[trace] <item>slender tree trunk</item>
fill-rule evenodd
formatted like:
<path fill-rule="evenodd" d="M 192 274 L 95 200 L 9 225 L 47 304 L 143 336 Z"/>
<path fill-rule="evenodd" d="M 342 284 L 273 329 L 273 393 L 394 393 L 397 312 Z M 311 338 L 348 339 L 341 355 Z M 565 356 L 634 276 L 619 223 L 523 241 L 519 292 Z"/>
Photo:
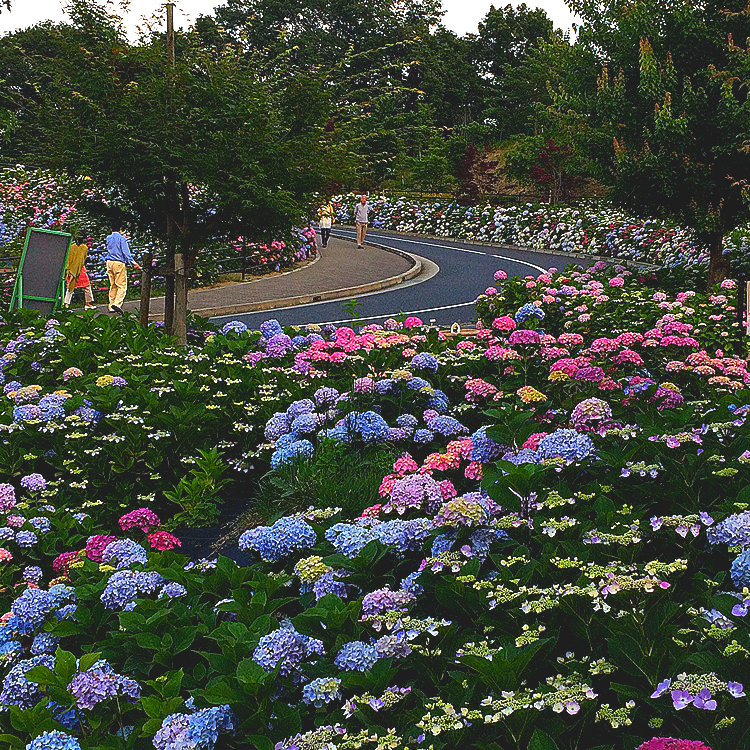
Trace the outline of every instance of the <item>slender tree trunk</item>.
<path fill-rule="evenodd" d="M 708 277 L 708 281 L 709 287 L 720 283 L 727 278 L 729 271 L 729 257 L 723 254 L 723 233 L 716 233 L 711 238 L 709 243 L 710 253 L 710 259 Z"/>
<path fill-rule="evenodd" d="M 172 335 L 174 319 L 174 307 L 175 277 L 168 274 L 165 278 L 164 322 L 164 330 L 168 335 Z M 176 255 L 175 251 L 173 235 L 169 236 L 167 256 L 165 260 L 165 265 L 168 269 L 173 268 Z"/>
<path fill-rule="evenodd" d="M 182 247 L 180 252 L 175 253 L 174 258 L 174 269 L 175 273 L 174 280 L 175 291 L 174 298 L 174 317 L 173 321 L 172 332 L 180 345 L 186 345 L 187 341 L 187 333 L 186 322 L 187 308 L 188 286 L 186 268 L 187 253 L 182 252 Z"/>

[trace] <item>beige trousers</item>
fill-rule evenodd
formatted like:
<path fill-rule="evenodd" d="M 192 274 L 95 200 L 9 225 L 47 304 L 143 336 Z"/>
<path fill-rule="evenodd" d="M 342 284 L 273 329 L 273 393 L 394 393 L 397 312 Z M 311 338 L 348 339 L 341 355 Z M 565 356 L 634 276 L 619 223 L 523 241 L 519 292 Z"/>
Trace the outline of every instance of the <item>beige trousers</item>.
<path fill-rule="evenodd" d="M 365 237 L 367 229 L 367 223 L 361 222 L 356 222 L 357 242 L 358 245 L 364 245 Z"/>
<path fill-rule="evenodd" d="M 121 307 L 126 295 L 128 283 L 126 265 L 120 261 L 107 260 L 106 264 L 109 281 L 109 307 L 115 306 Z"/>
<path fill-rule="evenodd" d="M 76 287 L 83 289 L 85 297 L 85 303 L 87 306 L 93 304 L 94 298 L 91 285 L 84 287 Z M 73 296 L 74 290 L 69 290 L 65 292 L 64 303 L 66 306 L 70 304 Z"/>

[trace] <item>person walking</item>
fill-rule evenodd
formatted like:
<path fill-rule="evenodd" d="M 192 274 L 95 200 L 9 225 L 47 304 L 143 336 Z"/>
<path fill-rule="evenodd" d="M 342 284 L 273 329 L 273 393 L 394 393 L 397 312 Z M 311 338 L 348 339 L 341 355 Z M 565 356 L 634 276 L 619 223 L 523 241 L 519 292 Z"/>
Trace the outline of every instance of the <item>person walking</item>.
<path fill-rule="evenodd" d="M 119 225 L 113 225 L 113 231 L 106 239 L 107 252 L 105 258 L 109 284 L 109 311 L 123 314 L 122 305 L 126 295 L 128 283 L 126 266 L 130 264 L 136 269 L 140 269 L 140 265 L 135 261 L 131 253 L 127 239 L 119 230 Z"/>
<path fill-rule="evenodd" d="M 370 209 L 368 204 L 366 195 L 361 195 L 359 202 L 355 206 L 354 216 L 356 225 L 357 243 L 358 249 L 362 249 L 365 239 L 368 223 L 368 217 Z"/>
<path fill-rule="evenodd" d="M 92 286 L 85 266 L 85 262 L 89 247 L 80 235 L 71 247 L 68 256 L 65 278 L 65 285 L 64 306 L 69 309 L 74 290 L 80 288 L 84 289 L 85 305 L 85 310 L 95 310 Z"/>
<path fill-rule="evenodd" d="M 335 213 L 330 201 L 326 201 L 318 210 L 320 232 L 321 234 L 322 247 L 326 248 L 330 237 L 332 224 L 335 220 Z"/>

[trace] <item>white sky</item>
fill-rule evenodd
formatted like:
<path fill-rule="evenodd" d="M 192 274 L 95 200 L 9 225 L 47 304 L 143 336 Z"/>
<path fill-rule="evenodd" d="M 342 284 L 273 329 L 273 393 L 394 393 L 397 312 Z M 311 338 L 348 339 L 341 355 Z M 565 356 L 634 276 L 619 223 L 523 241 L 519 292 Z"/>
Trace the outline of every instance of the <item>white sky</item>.
<path fill-rule="evenodd" d="M 62 7 L 64 0 L 12 0 L 12 10 L 8 14 L 4 9 L 0 16 L 0 33 L 26 27 L 47 19 L 58 21 L 64 18 Z M 514 5 L 519 5 L 521 0 L 441 0 L 446 12 L 444 19 L 445 25 L 460 34 L 476 31 L 478 21 L 486 14 L 493 3 L 496 7 L 503 6 L 510 2 Z M 221 4 L 220 0 L 177 0 L 176 22 L 178 26 L 185 25 L 201 13 L 210 13 L 215 5 Z M 553 20 L 558 28 L 569 29 L 573 18 L 563 0 L 526 0 L 527 6 L 543 8 Z M 130 0 L 130 10 L 127 17 L 129 28 L 133 28 L 143 16 L 150 16 L 163 5 L 163 0 Z"/>

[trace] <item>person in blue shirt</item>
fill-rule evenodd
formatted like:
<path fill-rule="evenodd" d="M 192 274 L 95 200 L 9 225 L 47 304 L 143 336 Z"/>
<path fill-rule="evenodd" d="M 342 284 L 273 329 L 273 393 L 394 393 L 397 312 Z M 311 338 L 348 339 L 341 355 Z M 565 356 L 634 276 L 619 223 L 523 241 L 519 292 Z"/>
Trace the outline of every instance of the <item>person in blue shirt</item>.
<path fill-rule="evenodd" d="M 115 225 L 112 232 L 106 239 L 107 252 L 105 258 L 109 284 L 109 311 L 123 314 L 122 305 L 126 295 L 128 282 L 127 273 L 127 264 L 131 265 L 136 269 L 140 269 L 140 265 L 135 261 L 131 253 L 127 239 L 119 230 L 119 226 Z"/>

